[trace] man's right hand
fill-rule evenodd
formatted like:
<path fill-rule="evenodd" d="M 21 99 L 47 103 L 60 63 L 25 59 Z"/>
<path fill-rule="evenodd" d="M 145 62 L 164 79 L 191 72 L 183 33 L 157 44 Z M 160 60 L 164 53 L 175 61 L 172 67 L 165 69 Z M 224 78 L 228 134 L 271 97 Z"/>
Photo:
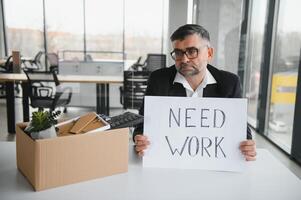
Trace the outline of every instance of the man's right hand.
<path fill-rule="evenodd" d="M 134 137 L 135 145 L 135 150 L 139 156 L 143 156 L 144 154 L 144 150 L 147 149 L 147 148 L 150 143 L 147 137 L 148 136 L 140 135 L 139 134 Z"/>

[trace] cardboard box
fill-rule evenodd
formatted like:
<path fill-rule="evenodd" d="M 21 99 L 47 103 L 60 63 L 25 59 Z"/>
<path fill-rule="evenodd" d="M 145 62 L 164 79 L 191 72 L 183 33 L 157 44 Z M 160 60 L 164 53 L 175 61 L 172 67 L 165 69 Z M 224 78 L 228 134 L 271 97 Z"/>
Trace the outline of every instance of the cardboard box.
<path fill-rule="evenodd" d="M 32 185 L 36 191 L 92 179 L 108 176 L 115 174 L 128 172 L 128 147 L 129 145 L 128 128 L 118 129 L 99 132 L 91 134 L 79 134 L 40 140 L 33 140 L 23 131 L 27 123 L 21 123 L 16 125 L 16 140 L 17 166 L 19 170 L 28 180 Z"/>

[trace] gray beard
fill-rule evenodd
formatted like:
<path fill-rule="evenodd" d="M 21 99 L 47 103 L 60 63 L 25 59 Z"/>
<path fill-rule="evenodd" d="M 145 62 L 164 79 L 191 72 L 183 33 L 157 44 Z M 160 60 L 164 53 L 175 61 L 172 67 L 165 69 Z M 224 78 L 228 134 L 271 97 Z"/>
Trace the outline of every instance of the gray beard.
<path fill-rule="evenodd" d="M 195 69 L 189 72 L 184 74 L 183 72 L 182 74 L 182 70 L 187 66 L 186 64 L 182 64 L 179 68 L 176 68 L 179 73 L 185 77 L 191 77 L 196 75 L 200 73 L 200 71 L 194 66 L 192 66 L 193 69 Z"/>

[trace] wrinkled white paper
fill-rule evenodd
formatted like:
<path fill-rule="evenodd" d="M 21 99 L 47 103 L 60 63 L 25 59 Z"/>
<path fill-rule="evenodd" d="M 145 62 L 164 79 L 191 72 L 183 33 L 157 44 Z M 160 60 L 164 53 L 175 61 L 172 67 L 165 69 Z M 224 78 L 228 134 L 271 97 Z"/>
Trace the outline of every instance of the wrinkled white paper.
<path fill-rule="evenodd" d="M 246 163 L 244 157 L 239 149 L 240 142 L 246 140 L 247 130 L 247 100 L 236 98 L 208 98 L 174 97 L 163 97 L 145 96 L 144 119 L 144 134 L 148 136 L 151 144 L 145 152 L 143 159 L 143 167 L 169 168 L 192 169 L 199 169 L 223 171 L 243 171 Z"/>

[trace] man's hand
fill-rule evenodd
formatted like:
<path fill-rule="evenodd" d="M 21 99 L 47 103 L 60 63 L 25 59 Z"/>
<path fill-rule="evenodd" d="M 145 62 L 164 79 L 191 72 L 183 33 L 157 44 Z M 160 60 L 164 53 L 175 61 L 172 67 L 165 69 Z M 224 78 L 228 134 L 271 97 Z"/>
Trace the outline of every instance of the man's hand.
<path fill-rule="evenodd" d="M 257 155 L 256 151 L 256 147 L 255 142 L 254 140 L 246 140 L 240 143 L 240 147 L 239 147 L 242 153 L 245 157 L 246 160 L 248 161 L 252 161 L 256 160 L 256 155 Z"/>
<path fill-rule="evenodd" d="M 139 156 L 143 156 L 144 154 L 144 150 L 147 149 L 147 148 L 150 143 L 148 140 L 147 136 L 141 135 L 137 135 L 134 137 L 135 145 L 135 150 Z"/>

